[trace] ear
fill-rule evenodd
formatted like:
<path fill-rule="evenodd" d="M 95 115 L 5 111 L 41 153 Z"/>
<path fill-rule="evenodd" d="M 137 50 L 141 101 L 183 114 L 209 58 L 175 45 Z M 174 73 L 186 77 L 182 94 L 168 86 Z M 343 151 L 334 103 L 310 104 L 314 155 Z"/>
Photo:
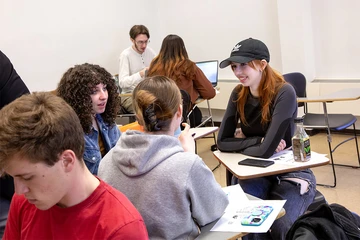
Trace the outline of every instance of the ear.
<path fill-rule="evenodd" d="M 180 118 L 182 117 L 183 110 L 183 106 L 184 105 L 180 104 L 176 113 L 176 116 Z"/>
<path fill-rule="evenodd" d="M 261 65 L 261 71 L 263 71 L 266 67 L 268 63 L 267 62 L 264 58 L 263 61 L 262 59 L 260 63 Z"/>
<path fill-rule="evenodd" d="M 131 38 L 130 37 L 130 41 L 134 44 L 135 44 L 135 40 Z"/>
<path fill-rule="evenodd" d="M 61 165 L 66 173 L 71 172 L 75 166 L 75 165 L 78 160 L 75 154 L 72 150 L 66 150 L 62 152 L 60 156 Z"/>

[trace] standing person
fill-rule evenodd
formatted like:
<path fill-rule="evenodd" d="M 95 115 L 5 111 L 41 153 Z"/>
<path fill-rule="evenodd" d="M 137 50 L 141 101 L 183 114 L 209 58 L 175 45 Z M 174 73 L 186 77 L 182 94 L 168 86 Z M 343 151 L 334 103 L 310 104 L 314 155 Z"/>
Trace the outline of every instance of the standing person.
<path fill-rule="evenodd" d="M 121 134 L 115 122 L 116 117 L 120 106 L 120 101 L 115 82 L 110 73 L 98 65 L 85 63 L 81 65 L 76 65 L 65 72 L 58 86 L 57 91 L 58 96 L 62 97 L 76 112 L 80 120 L 84 132 L 85 144 L 84 160 L 86 165 L 92 173 L 96 175 L 100 161 L 105 154 L 115 145 Z"/>
<path fill-rule="evenodd" d="M 83 162 L 84 142 L 82 126 L 74 110 L 62 99 L 50 93 L 35 93 L 23 96 L 1 109 L 0 117 L 0 172 L 8 174 L 14 177 L 15 185 L 15 192 L 11 204 L 8 221 L 5 229 L 4 240 L 21 239 L 148 239 L 145 225 L 139 213 L 127 198 L 122 194 L 90 173 Z"/>
<path fill-rule="evenodd" d="M 294 119 L 297 115 L 297 104 L 295 91 L 291 85 L 286 83 L 281 75 L 269 66 L 270 56 L 267 46 L 259 40 L 250 38 L 240 42 L 232 49 L 230 57 L 220 63 L 220 68 L 224 68 L 230 65 L 236 77 L 240 80 L 240 84 L 232 91 L 218 135 L 218 150 L 228 152 L 239 152 L 248 156 L 268 158 L 274 153 L 291 146 L 291 139 L 295 128 Z M 240 185 L 246 193 L 253 195 L 262 199 L 286 199 L 285 207 L 286 215 L 275 221 L 271 228 L 270 236 L 277 240 L 285 239 L 285 235 L 295 220 L 305 212 L 314 199 L 316 188 L 316 181 L 315 177 L 310 169 L 248 180 L 239 180 Z M 249 234 L 247 239 L 267 239 L 268 234 Z"/>
<path fill-rule="evenodd" d="M 228 203 L 227 196 L 216 181 L 212 173 L 199 156 L 195 154 L 195 145 L 194 140 L 190 134 L 188 124 L 178 139 L 173 137 L 175 130 L 180 126 L 182 115 L 181 94 L 175 82 L 165 76 L 156 76 L 144 79 L 134 90 L 133 95 L 134 109 L 140 125 L 144 127 L 145 132 L 131 130 L 125 131 L 117 144 L 104 158 L 100 164 L 99 175 L 102 179 L 125 194 L 140 212 L 146 224 L 150 239 L 193 239 L 199 234 L 198 226 L 203 226 L 221 217 Z"/>
<path fill-rule="evenodd" d="M 148 45 L 150 41 L 150 35 L 148 29 L 143 25 L 134 25 L 130 30 L 129 34 L 132 44 L 133 45 L 123 51 L 120 56 L 119 77 L 119 85 L 121 89 L 121 93 L 131 93 L 138 83 L 144 79 L 148 70 L 150 63 L 156 54 Z M 126 112 L 130 113 L 134 113 L 132 105 L 132 101 L 131 97 L 122 97 L 122 107 Z"/>
<path fill-rule="evenodd" d="M 27 87 L 18 74 L 14 68 L 11 62 L 7 56 L 0 50 L 0 109 L 22 95 L 30 93 Z M 14 193 L 14 186 L 12 177 L 8 176 L 4 176 L 0 178 L 0 240 L 3 235 L 6 223 L 8 212 L 10 205 L 11 200 Z"/>
<path fill-rule="evenodd" d="M 174 80 L 180 89 L 184 90 L 189 93 L 193 106 L 197 98 L 209 99 L 213 98 L 216 94 L 215 90 L 200 68 L 197 67 L 195 63 L 190 60 L 187 53 L 183 39 L 176 35 L 171 34 L 165 37 L 162 43 L 159 55 L 157 55 L 151 63 L 148 73 L 148 76 L 162 75 L 170 78 Z M 196 111 L 200 115 L 197 122 L 201 121 L 201 113 L 198 108 Z M 190 125 L 199 125 L 194 123 Z M 190 116 L 190 120 L 194 119 Z"/>

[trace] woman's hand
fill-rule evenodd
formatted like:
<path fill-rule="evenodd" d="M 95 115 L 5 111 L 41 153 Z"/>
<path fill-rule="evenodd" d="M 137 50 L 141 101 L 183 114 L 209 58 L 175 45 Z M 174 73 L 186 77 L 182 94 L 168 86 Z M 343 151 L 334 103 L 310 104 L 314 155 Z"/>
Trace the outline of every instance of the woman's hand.
<path fill-rule="evenodd" d="M 238 128 L 235 130 L 234 137 L 237 138 L 246 138 L 246 137 L 243 133 L 241 129 L 242 128 Z"/>
<path fill-rule="evenodd" d="M 190 152 L 195 153 L 195 143 L 194 139 L 190 133 L 189 131 L 190 127 L 187 123 L 183 123 L 181 124 L 185 127 L 184 129 L 181 133 L 178 139 L 179 139 L 180 142 L 185 152 Z"/>
<path fill-rule="evenodd" d="M 275 151 L 277 153 L 285 149 L 286 145 L 285 139 L 284 141 L 282 138 L 278 146 Z"/>

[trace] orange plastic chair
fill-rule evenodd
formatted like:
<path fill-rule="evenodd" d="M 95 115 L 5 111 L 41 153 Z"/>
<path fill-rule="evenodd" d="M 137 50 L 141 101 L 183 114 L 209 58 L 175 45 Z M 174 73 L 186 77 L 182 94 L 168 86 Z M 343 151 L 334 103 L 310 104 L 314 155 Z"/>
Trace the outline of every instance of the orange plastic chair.
<path fill-rule="evenodd" d="M 133 130 L 137 130 L 142 132 L 144 131 L 143 126 L 139 125 L 140 124 L 136 121 L 125 125 L 119 126 L 118 127 L 121 132 L 124 132 L 129 129 Z"/>

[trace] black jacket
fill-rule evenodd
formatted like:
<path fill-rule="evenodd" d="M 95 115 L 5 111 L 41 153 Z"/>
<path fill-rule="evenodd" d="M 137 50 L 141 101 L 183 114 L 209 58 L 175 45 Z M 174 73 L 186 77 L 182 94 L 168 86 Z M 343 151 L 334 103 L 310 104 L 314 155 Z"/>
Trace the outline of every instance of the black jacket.
<path fill-rule="evenodd" d="M 0 109 L 17 98 L 24 94 L 28 94 L 29 90 L 15 70 L 11 62 L 4 53 L 0 51 Z M 0 178 L 0 196 L 7 199 L 11 199 L 14 192 L 13 182 L 11 178 L 7 177 L 8 178 Z"/>
<path fill-rule="evenodd" d="M 360 240 L 360 217 L 354 214 L 344 207 L 338 204 L 330 204 L 332 205 L 323 204 L 313 211 L 309 213 L 303 215 L 297 219 L 288 232 L 286 236 L 286 240 L 349 240 Z"/>

